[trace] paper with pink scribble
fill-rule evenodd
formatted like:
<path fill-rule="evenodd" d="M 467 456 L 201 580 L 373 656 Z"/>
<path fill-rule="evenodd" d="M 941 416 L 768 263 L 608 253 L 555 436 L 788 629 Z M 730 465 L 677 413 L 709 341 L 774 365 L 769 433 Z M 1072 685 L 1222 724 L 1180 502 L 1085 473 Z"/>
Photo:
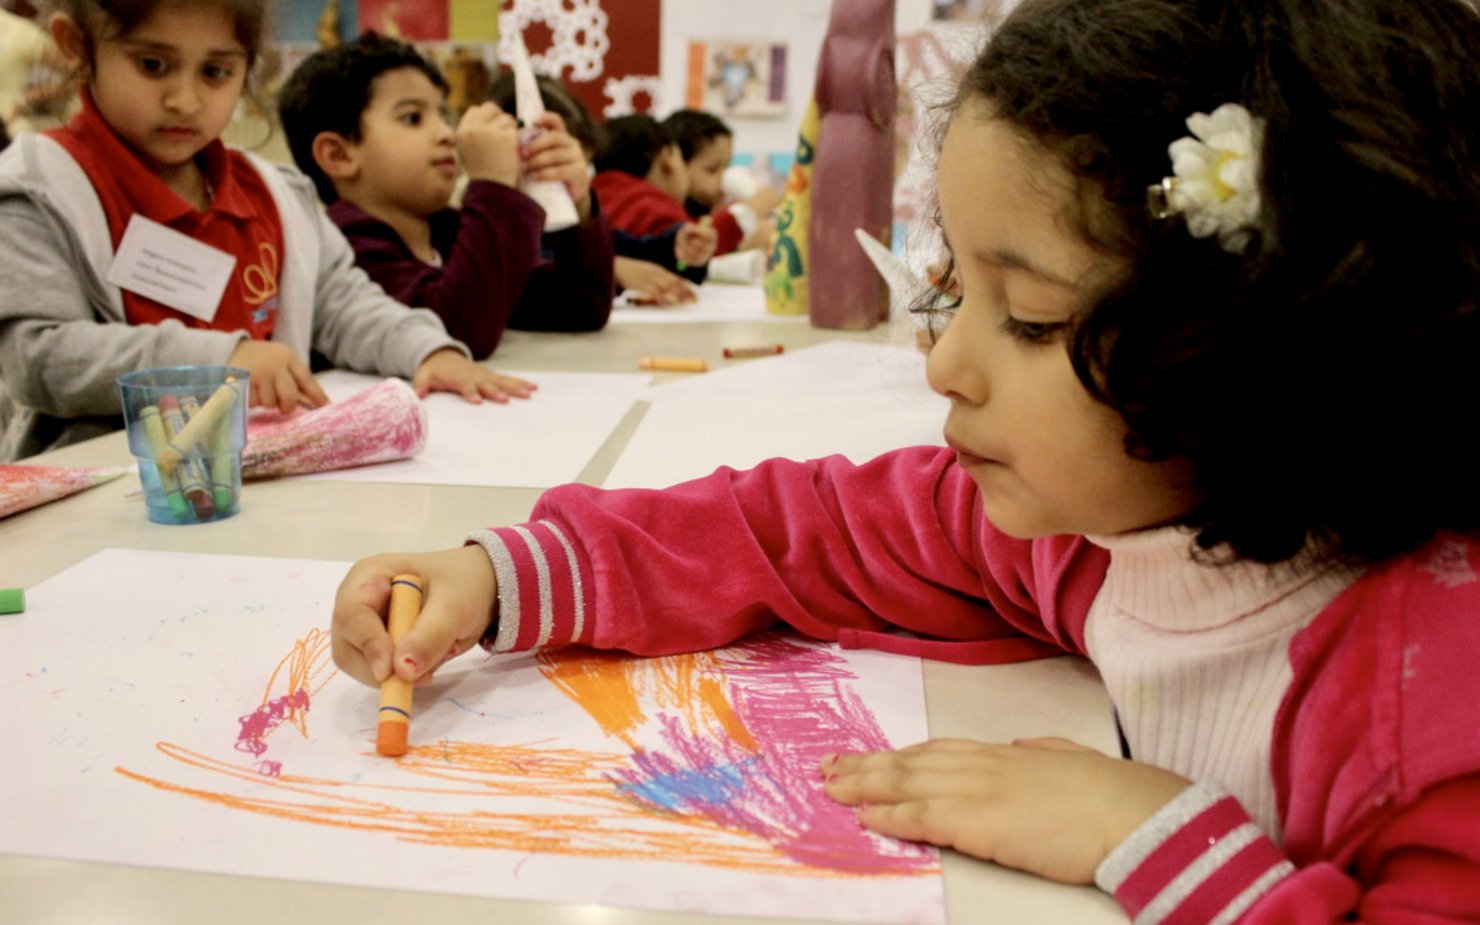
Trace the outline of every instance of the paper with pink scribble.
<path fill-rule="evenodd" d="M 273 410 L 255 410 L 248 421 L 248 441 L 243 454 L 243 478 L 260 479 L 344 469 L 415 457 L 426 445 L 428 427 L 421 401 L 407 382 L 398 379 L 387 379 L 378 384 L 315 410 L 301 409 L 285 416 Z"/>
<path fill-rule="evenodd" d="M 128 467 L 63 467 L 20 464 L 22 465 L 0 465 L 0 518 L 68 496 L 119 477 L 128 471 Z"/>

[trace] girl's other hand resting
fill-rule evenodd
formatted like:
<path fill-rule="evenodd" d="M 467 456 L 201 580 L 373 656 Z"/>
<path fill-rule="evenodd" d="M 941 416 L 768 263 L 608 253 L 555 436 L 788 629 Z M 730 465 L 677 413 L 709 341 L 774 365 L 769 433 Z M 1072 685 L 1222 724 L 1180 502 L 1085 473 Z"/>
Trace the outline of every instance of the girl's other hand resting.
<path fill-rule="evenodd" d="M 496 598 L 496 578 L 487 554 L 480 546 L 474 545 L 439 552 L 412 554 L 388 554 L 362 560 L 350 569 L 336 593 L 332 625 L 332 652 L 338 668 L 367 685 L 377 685 L 393 672 L 402 679 L 421 685 L 429 684 L 437 667 L 474 646 L 490 626 Z M 414 628 L 394 646 L 384 624 L 393 576 L 404 573 L 418 574 L 426 586 L 421 611 Z"/>
<path fill-rule="evenodd" d="M 1147 819 L 1192 783 L 1161 768 L 1109 756 L 1061 738 L 1038 738 L 1001 745 L 943 738 L 892 752 L 827 756 L 822 763 L 826 792 L 839 802 L 857 807 L 858 820 L 865 828 L 885 835 L 937 845 L 1061 882 L 1089 885 L 1104 858 Z"/>
<path fill-rule="evenodd" d="M 290 413 L 300 405 L 313 408 L 328 404 L 330 400 L 317 382 L 308 366 L 286 344 L 257 340 L 243 340 L 235 347 L 226 365 L 245 369 L 250 373 L 249 386 L 249 406 L 275 408 L 283 414 Z"/>
<path fill-rule="evenodd" d="M 487 399 L 500 403 L 507 403 L 510 397 L 528 398 L 537 386 L 525 380 L 500 374 L 470 360 L 457 350 L 447 348 L 431 353 L 417 370 L 412 379 L 412 385 L 418 396 L 424 397 L 434 391 L 457 392 L 466 400 L 475 404 Z"/>

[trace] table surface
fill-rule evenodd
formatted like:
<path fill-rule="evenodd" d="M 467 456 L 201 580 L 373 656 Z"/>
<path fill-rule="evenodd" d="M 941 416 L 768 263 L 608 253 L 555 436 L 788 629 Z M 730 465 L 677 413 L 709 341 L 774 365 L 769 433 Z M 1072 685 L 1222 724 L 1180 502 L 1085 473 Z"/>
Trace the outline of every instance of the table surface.
<path fill-rule="evenodd" d="M 532 489 L 287 480 L 252 483 L 242 515 L 217 523 L 186 528 L 150 524 L 143 516 L 135 478 L 126 478 L 0 521 L 0 548 L 6 586 L 32 586 L 107 547 L 350 561 L 373 553 L 454 547 L 472 526 L 518 522 L 527 516 L 539 492 Z M 813 921 L 667 913 L 580 904 L 539 903 L 234 876 L 0 854 L 0 908 L 7 923 L 149 923 L 321 922 L 332 916 L 359 923 L 519 921 L 531 925 L 628 925 L 688 922 L 728 925 Z M 1060 735 L 1110 751 L 1114 746 L 1108 703 L 1096 673 L 1082 660 L 1062 658 L 982 669 L 926 662 L 927 711 L 931 736 L 1003 741 L 1019 736 Z M 877 342 L 909 343 L 898 331 L 832 332 L 780 320 L 755 322 L 616 324 L 588 335 L 507 332 L 492 367 L 533 371 L 634 372 L 640 355 L 700 356 L 721 367 L 724 344 L 782 343 L 790 350 L 840 337 Z M 943 866 L 950 923 L 1125 922 L 1115 903 L 1092 888 L 1060 886 L 946 851 Z M 51 465 L 127 465 L 133 462 L 119 433 L 26 460 Z M 640 422 L 647 403 L 638 402 L 579 477 L 581 481 L 599 485 Z M 657 374 L 660 381 L 686 374 Z"/>

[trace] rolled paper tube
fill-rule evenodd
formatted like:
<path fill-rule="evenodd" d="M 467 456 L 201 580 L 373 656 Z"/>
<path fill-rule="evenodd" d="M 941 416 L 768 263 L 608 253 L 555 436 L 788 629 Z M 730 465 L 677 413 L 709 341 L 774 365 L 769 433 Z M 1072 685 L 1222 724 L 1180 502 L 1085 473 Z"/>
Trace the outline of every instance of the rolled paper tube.
<path fill-rule="evenodd" d="M 640 369 L 654 371 L 705 372 L 708 368 L 707 362 L 701 358 L 679 357 L 647 356 L 640 358 L 638 364 Z"/>
<path fill-rule="evenodd" d="M 366 390 L 317 409 L 275 419 L 259 414 L 248 423 L 248 441 L 243 454 L 243 478 L 260 479 L 350 468 L 412 457 L 426 447 L 427 425 L 424 408 L 411 387 L 404 380 L 388 379 Z"/>
<path fill-rule="evenodd" d="M 0 518 L 66 497 L 125 475 L 129 470 L 125 467 L 99 467 L 49 466 L 26 464 L 0 465 Z M 179 502 L 184 505 L 183 496 Z"/>
<path fill-rule="evenodd" d="M 150 405 L 141 409 L 138 415 L 139 426 L 143 429 L 147 441 L 156 459 L 168 447 L 168 439 L 164 422 L 157 407 Z M 157 474 L 171 514 L 176 521 L 185 522 L 190 515 L 191 509 L 180 488 L 175 472 L 167 473 L 159 468 L 156 461 Z"/>
<path fill-rule="evenodd" d="M 209 436 L 213 427 L 228 414 L 239 398 L 238 387 L 232 379 L 217 388 L 196 414 L 188 420 L 181 430 L 173 435 L 166 450 L 156 461 L 161 471 L 171 471 L 188 455 L 197 451 L 198 446 L 209 445 Z M 162 411 L 166 400 L 161 398 Z"/>
<path fill-rule="evenodd" d="M 393 671 L 382 683 L 377 734 L 377 752 L 383 756 L 398 757 L 407 753 L 410 716 L 413 700 L 413 684 L 398 677 Z M 393 644 L 400 641 L 414 626 L 421 608 L 423 593 L 421 579 L 417 575 L 401 574 L 392 579 L 387 621 L 387 629 Z"/>

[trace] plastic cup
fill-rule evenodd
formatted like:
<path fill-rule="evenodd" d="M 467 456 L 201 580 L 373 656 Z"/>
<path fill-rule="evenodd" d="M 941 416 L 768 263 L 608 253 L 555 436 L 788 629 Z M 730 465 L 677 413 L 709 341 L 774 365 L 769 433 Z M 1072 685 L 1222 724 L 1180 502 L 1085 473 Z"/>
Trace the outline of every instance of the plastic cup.
<path fill-rule="evenodd" d="M 156 523 L 175 525 L 205 523 L 233 516 L 240 511 L 242 452 L 245 444 L 249 373 L 244 369 L 222 366 L 182 366 L 142 370 L 117 377 L 130 449 L 138 463 L 148 519 Z"/>

